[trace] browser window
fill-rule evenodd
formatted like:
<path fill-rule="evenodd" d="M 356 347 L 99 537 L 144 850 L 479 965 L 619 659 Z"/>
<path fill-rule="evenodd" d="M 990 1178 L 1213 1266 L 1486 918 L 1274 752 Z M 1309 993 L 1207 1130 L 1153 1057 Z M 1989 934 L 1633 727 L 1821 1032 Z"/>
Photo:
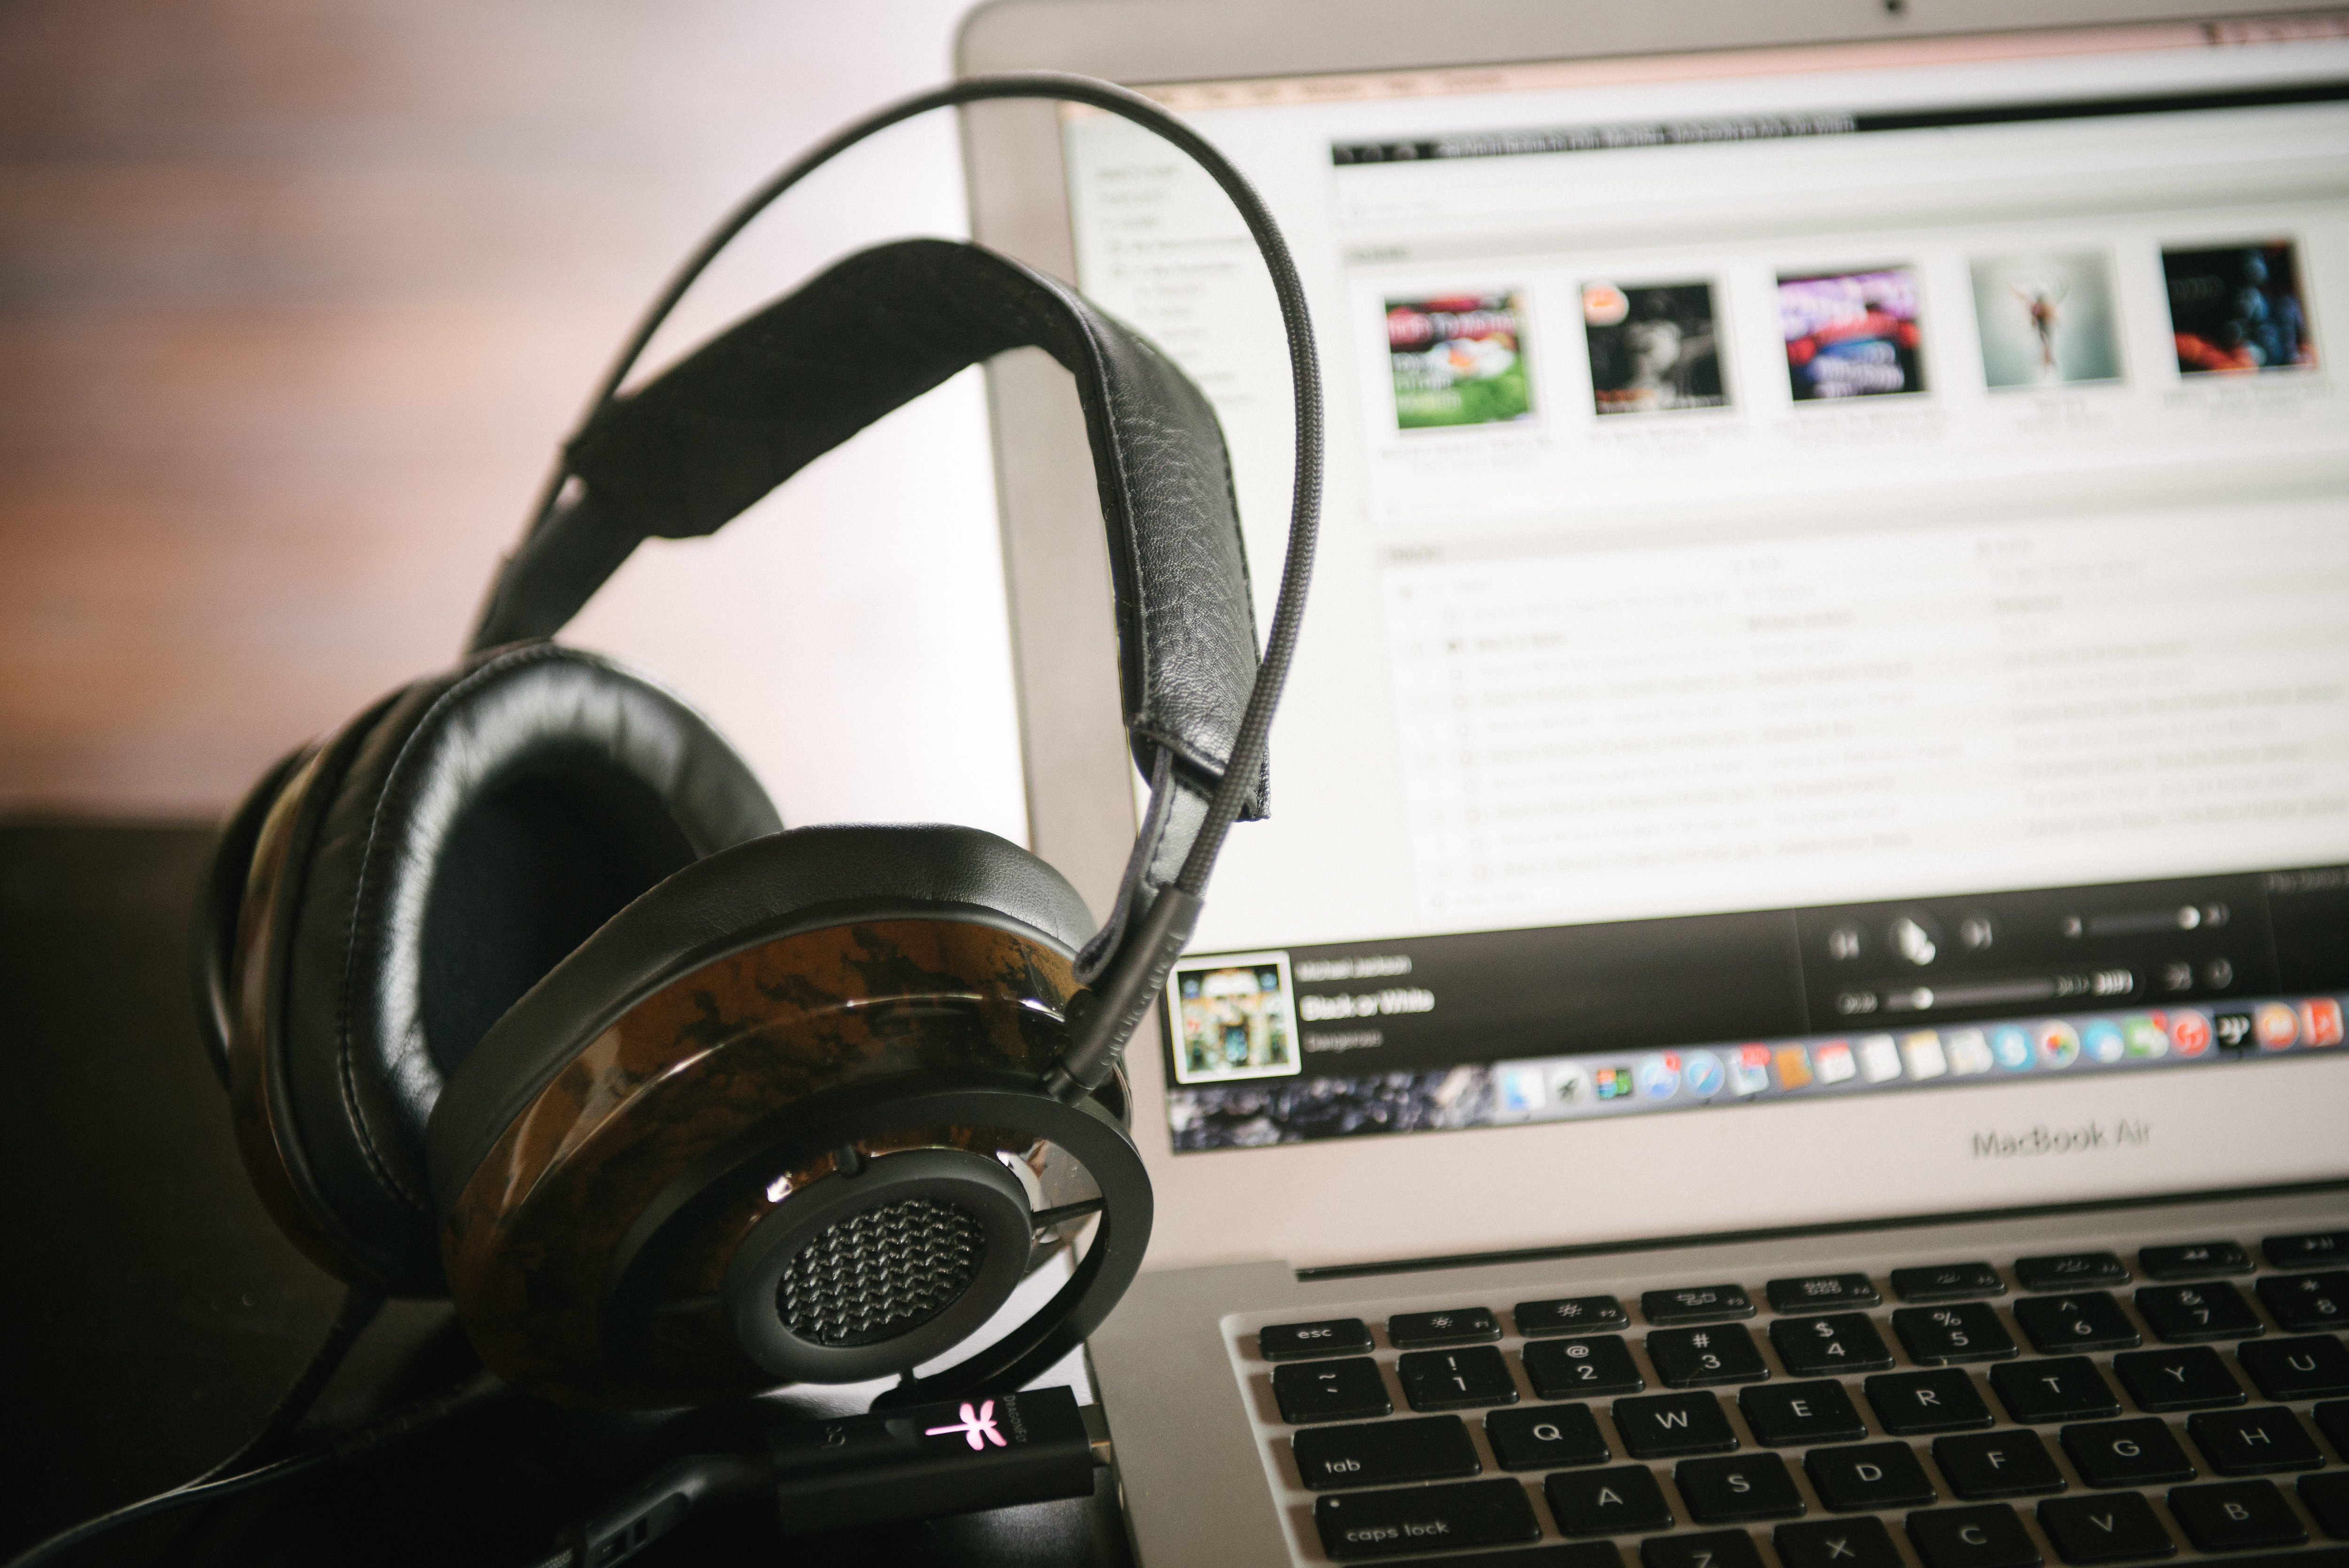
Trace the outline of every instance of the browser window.
<path fill-rule="evenodd" d="M 2349 36 L 2326 16 L 2269 26 L 2140 27 L 1154 89 L 1247 169 L 1287 225 L 1323 337 L 1330 448 L 1327 542 L 1292 691 L 1274 738 L 1280 814 L 1234 837 L 1202 930 L 1169 987 L 1166 1104 L 1177 1150 L 1772 1102 L 2109 1071 L 2249 1070 L 2260 1060 L 2341 1049 L 2349 958 L 2349 443 L 2333 366 L 2349 307 Z M 1200 379 L 1227 426 L 1255 559 L 1276 560 L 1289 472 L 1282 339 L 1243 232 L 1206 180 L 1120 120 L 1074 110 L 1064 120 L 1081 284 Z"/>

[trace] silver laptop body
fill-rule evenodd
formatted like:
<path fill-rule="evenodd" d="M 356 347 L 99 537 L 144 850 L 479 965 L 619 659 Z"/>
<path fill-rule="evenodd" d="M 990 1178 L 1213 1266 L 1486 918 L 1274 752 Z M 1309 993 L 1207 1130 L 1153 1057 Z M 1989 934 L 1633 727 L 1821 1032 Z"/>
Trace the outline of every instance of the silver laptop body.
<path fill-rule="evenodd" d="M 1148 1270 L 1089 1349 L 1144 1568 L 1393 1561 L 1684 1568 L 1993 1568 L 2295 1553 L 2349 1562 L 2349 437 L 2333 366 L 2349 335 L 2349 29 L 2343 14 L 2199 3 L 1410 6 L 997 0 L 965 25 L 960 69 L 1074 68 L 1153 90 L 1247 170 L 1284 222 L 1312 299 L 1329 390 L 1330 507 L 1312 610 L 1273 748 L 1273 820 L 1237 830 L 1157 1033 L 1133 1050 L 1135 1125 L 1160 1204 Z M 976 237 L 1067 277 L 1163 345 L 1210 391 L 1226 423 L 1265 614 L 1286 516 L 1288 393 L 1268 285 L 1212 185 L 1141 133 L 1105 117 L 1004 104 L 964 121 Z M 1088 454 L 1066 375 L 1028 353 L 988 367 L 1033 845 L 1102 905 L 1134 827 Z"/>

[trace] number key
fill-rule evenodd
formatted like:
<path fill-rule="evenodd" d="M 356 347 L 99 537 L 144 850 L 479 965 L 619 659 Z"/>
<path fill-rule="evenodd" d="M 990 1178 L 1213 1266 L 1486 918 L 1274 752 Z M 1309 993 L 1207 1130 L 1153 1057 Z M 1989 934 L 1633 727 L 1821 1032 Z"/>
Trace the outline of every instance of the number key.
<path fill-rule="evenodd" d="M 1407 1352 L 1397 1358 L 1397 1374 L 1412 1408 L 1423 1412 L 1516 1403 L 1519 1394 L 1500 1351 L 1488 1346 L 1458 1350 Z"/>
<path fill-rule="evenodd" d="M 2081 1351 L 2136 1348 L 2142 1338 L 2110 1293 L 2092 1292 L 2062 1295 L 2026 1298 L 2013 1303 L 2014 1318 L 2039 1350 L 2049 1355 L 2064 1355 Z"/>
<path fill-rule="evenodd" d="M 1543 1399 L 1561 1399 L 1636 1393 L 1646 1387 L 1622 1337 L 1615 1336 L 1601 1336 L 1567 1340 L 1544 1340 L 1525 1345 L 1522 1360 L 1536 1394 Z"/>
<path fill-rule="evenodd" d="M 2349 1328 L 2349 1270 L 2286 1276 L 2271 1275 L 2259 1279 L 2256 1288 L 2262 1300 L 2285 1331 L 2297 1333 Z"/>
<path fill-rule="evenodd" d="M 1770 1324 L 1769 1335 L 1789 1375 L 1800 1377 L 1842 1373 L 1884 1370 L 1893 1367 L 1893 1357 L 1866 1314 L 1851 1313 L 1812 1318 L 1780 1318 Z"/>
<path fill-rule="evenodd" d="M 1913 1360 L 1922 1366 L 2002 1359 L 2016 1356 L 2019 1350 L 1990 1305 L 1976 1301 L 1937 1306 L 1896 1309 L 1892 1324 Z"/>
<path fill-rule="evenodd" d="M 1770 1376 L 1749 1331 L 1741 1323 L 1701 1328 L 1656 1329 L 1648 1335 L 1645 1345 L 1661 1382 L 1675 1388 L 1762 1381 Z"/>
<path fill-rule="evenodd" d="M 2160 1340 L 2175 1344 L 2256 1337 L 2265 1329 L 2236 1286 L 2222 1280 L 2200 1284 L 2140 1287 L 2135 1294 L 2135 1305 Z"/>

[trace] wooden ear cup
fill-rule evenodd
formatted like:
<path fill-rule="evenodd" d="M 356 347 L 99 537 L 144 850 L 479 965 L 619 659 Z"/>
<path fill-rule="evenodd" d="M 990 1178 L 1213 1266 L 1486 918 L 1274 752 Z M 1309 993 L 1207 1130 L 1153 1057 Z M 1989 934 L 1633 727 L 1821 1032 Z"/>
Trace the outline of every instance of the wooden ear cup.
<path fill-rule="evenodd" d="M 1138 1268 L 1151 1218 L 1141 1159 L 1112 1112 L 1052 1100 L 1038 1086 L 1066 1038 L 1062 1010 L 1075 987 L 1068 956 L 1047 940 L 976 919 L 905 917 L 825 926 L 778 937 L 700 965 L 635 1003 L 580 1049 L 512 1119 L 443 1209 L 443 1261 L 451 1295 L 486 1365 L 512 1383 L 560 1403 L 595 1408 L 661 1408 L 752 1392 L 787 1379 L 852 1381 L 906 1371 L 941 1357 L 994 1313 L 1036 1257 L 1091 1212 L 1101 1217 L 1083 1260 L 1044 1313 L 948 1377 L 990 1377 L 1073 1346 L 1107 1311 Z"/>

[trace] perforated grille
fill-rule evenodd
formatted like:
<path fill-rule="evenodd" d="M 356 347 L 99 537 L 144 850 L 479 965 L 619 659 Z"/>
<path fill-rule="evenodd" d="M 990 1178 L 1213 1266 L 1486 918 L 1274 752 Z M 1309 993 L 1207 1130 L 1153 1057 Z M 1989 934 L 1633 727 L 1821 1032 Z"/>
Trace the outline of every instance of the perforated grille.
<path fill-rule="evenodd" d="M 985 1254 L 985 1233 L 976 1217 L 958 1206 L 925 1198 L 912 1198 L 874 1207 L 827 1228 L 800 1251 L 788 1266 L 777 1288 L 777 1305 L 784 1324 L 800 1338 L 832 1348 L 870 1346 L 909 1332 L 937 1315 L 962 1295 L 978 1274 Z"/>

